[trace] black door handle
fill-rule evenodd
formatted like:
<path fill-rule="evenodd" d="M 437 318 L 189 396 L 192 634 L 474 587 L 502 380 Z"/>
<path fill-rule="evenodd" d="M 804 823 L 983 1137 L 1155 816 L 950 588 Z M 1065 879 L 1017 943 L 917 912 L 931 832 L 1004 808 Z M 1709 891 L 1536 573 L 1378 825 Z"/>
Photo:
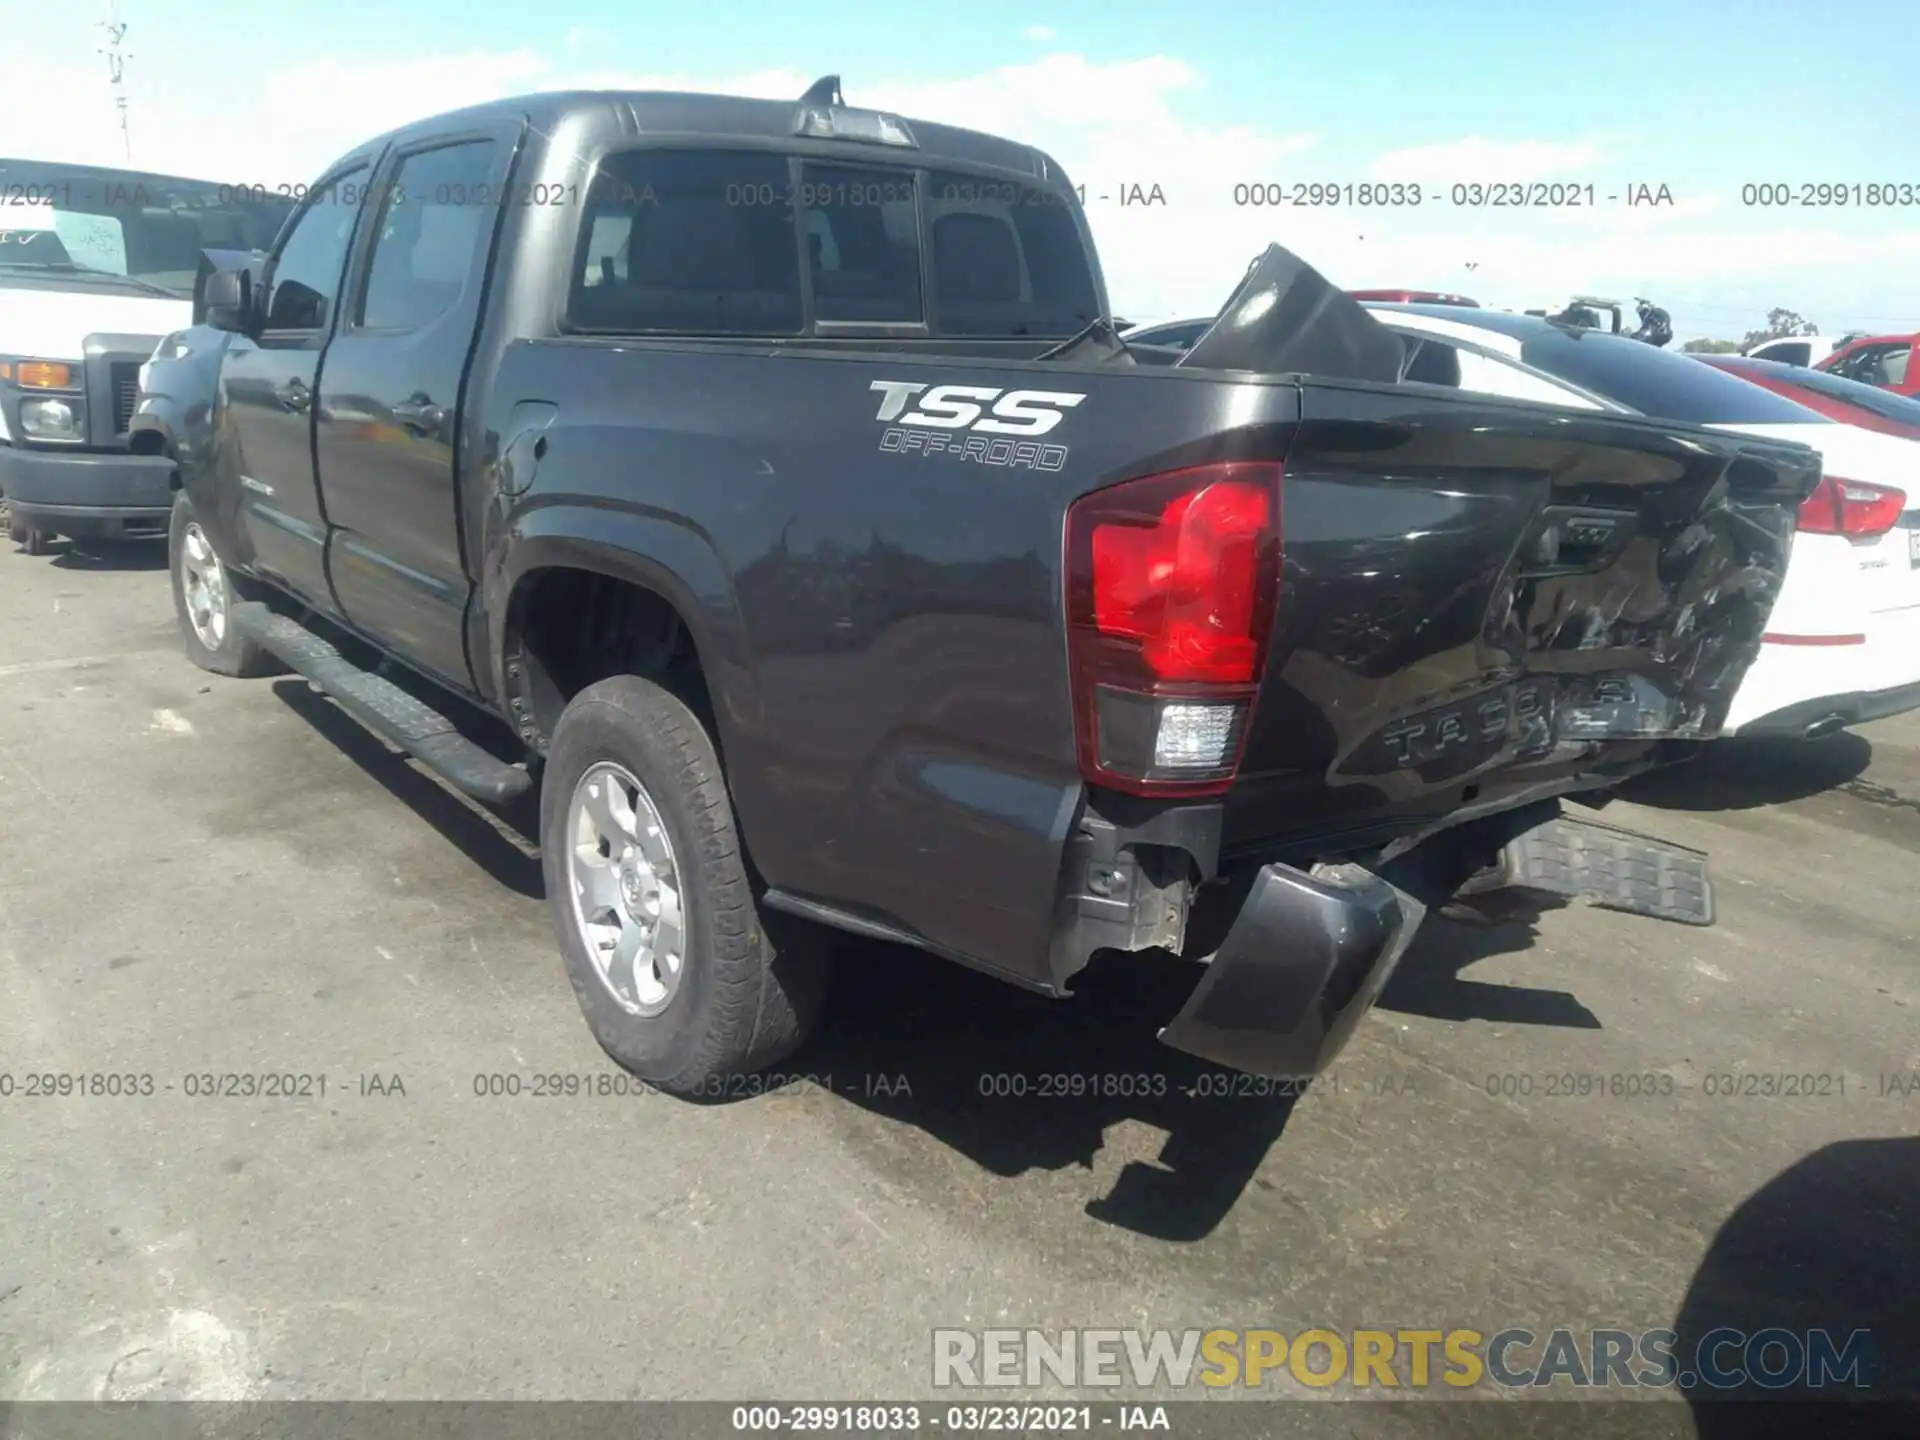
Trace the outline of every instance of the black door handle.
<path fill-rule="evenodd" d="M 445 421 L 446 411 L 423 395 L 417 395 L 406 401 L 395 405 L 390 409 L 394 420 L 412 433 L 425 435 L 438 435 Z"/>
<path fill-rule="evenodd" d="M 296 377 L 289 380 L 276 389 L 275 394 L 282 406 L 290 411 L 303 412 L 307 411 L 311 403 L 311 391 L 305 383 Z"/>

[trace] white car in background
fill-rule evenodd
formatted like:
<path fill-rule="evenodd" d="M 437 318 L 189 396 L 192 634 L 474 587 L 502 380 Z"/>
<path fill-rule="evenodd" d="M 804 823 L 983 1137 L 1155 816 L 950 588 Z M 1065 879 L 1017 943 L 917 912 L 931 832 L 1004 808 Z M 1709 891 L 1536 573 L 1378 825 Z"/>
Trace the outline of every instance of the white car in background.
<path fill-rule="evenodd" d="M 1841 423 L 1686 355 L 1597 331 L 1568 329 L 1538 317 L 1427 306 L 1368 305 L 1369 312 L 1412 346 L 1405 379 L 1505 397 L 1649 416 L 1806 444 L 1822 455 L 1824 479 L 1801 511 L 1790 563 L 1757 660 L 1743 682 L 1724 726 L 1727 734 L 1817 737 L 1851 725 L 1920 707 L 1920 442 Z"/>
<path fill-rule="evenodd" d="M 1751 358 L 1762 359 L 1803 367 L 1811 367 L 1858 336 L 1858 331 L 1838 336 L 1799 336 L 1778 338 L 1760 343 L 1741 352 Z"/>
<path fill-rule="evenodd" d="M 1213 324 L 1214 316 L 1203 319 L 1183 319 L 1136 325 L 1121 331 L 1121 339 L 1129 345 L 1140 344 L 1171 347 L 1186 351 Z"/>

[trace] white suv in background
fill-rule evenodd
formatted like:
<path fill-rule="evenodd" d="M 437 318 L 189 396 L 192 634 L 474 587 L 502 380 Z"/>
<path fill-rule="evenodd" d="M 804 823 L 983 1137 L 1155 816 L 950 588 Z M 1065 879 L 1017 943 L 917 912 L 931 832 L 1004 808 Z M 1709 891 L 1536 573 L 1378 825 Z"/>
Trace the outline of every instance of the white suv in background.
<path fill-rule="evenodd" d="M 1789 566 L 1762 645 L 1726 720 L 1725 733 L 1813 737 L 1920 706 L 1920 442 L 1840 423 L 1686 355 L 1596 331 L 1574 331 L 1532 316 L 1425 306 L 1369 305 L 1368 312 L 1411 344 L 1405 379 L 1567 406 L 1638 414 L 1807 444 L 1823 457 L 1824 480 L 1801 510 Z"/>
<path fill-rule="evenodd" d="M 1804 336 L 1775 338 L 1740 352 L 1748 357 L 1767 360 L 1803 367 L 1810 367 L 1825 358 L 1857 336 L 1857 332 L 1835 336 Z"/>

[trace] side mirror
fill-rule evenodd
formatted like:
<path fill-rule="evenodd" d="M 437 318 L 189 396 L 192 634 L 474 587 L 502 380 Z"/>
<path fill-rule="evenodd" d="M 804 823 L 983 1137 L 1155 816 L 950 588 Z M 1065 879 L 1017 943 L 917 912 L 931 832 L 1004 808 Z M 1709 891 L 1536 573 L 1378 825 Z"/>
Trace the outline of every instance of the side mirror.
<path fill-rule="evenodd" d="M 252 277 L 246 269 L 220 269 L 207 277 L 201 299 L 202 323 L 219 330 L 237 333 L 248 333 L 252 316 Z"/>

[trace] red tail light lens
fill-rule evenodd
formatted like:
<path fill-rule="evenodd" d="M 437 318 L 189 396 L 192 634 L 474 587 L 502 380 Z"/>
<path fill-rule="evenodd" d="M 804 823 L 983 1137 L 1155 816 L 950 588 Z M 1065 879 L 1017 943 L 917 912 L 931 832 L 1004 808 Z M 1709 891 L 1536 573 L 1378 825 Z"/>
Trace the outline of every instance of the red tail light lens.
<path fill-rule="evenodd" d="M 1082 772 L 1088 780 L 1139 794 L 1210 795 L 1231 784 L 1266 655 L 1278 594 L 1281 541 L 1279 519 L 1281 467 L 1274 462 L 1231 462 L 1137 479 L 1084 497 L 1069 509 L 1066 539 L 1066 605 L 1077 741 Z"/>
<path fill-rule="evenodd" d="M 1798 530 L 1808 533 L 1843 535 L 1851 539 L 1872 539 L 1884 535 L 1897 524 L 1906 504 L 1906 494 L 1901 490 L 1825 475 L 1798 511 Z"/>
<path fill-rule="evenodd" d="M 1477 301 L 1459 294 L 1399 289 L 1375 289 L 1371 290 L 1351 290 L 1343 292 L 1350 298 L 1363 302 L 1427 303 L 1459 307 L 1480 308 Z"/>

